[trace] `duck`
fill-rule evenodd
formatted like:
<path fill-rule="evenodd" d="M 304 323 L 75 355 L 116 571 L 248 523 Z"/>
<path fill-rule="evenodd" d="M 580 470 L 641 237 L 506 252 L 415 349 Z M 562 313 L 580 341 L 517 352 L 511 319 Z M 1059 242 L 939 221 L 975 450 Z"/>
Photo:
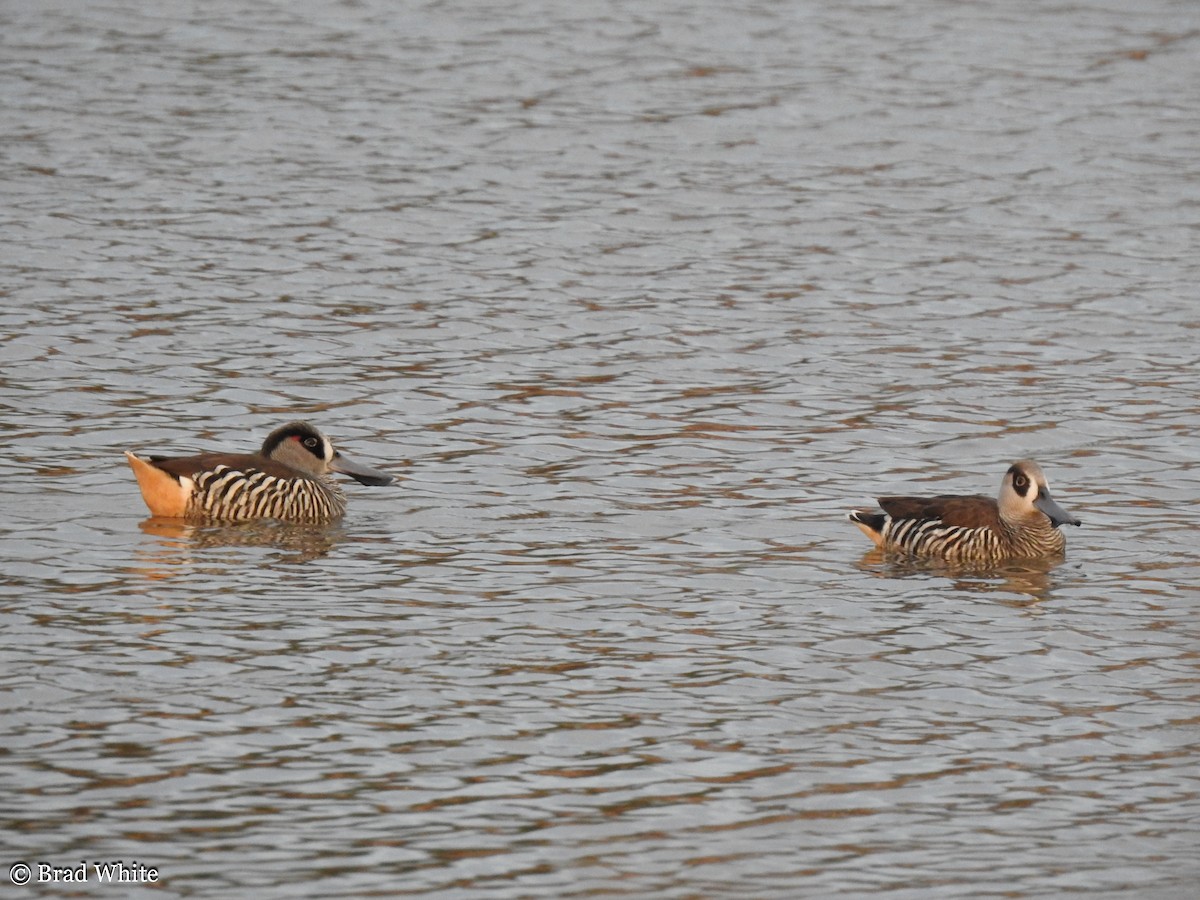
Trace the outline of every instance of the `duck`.
<path fill-rule="evenodd" d="M 998 499 L 980 495 L 943 495 L 925 498 L 899 496 L 878 498 L 879 510 L 854 509 L 847 516 L 879 549 L 954 562 L 993 562 L 1063 555 L 1066 542 L 1060 526 L 1068 524 L 1078 526 L 1082 522 L 1062 508 L 1051 496 L 1046 477 L 1037 462 L 1027 459 L 1014 462 L 1003 476 Z"/>
<path fill-rule="evenodd" d="M 295 421 L 276 428 L 266 437 L 258 454 L 210 453 L 182 457 L 140 456 L 132 451 L 124 452 L 152 516 L 216 522 L 243 522 L 268 519 L 309 523 L 332 522 L 342 517 L 346 508 L 346 496 L 331 477 L 333 473 L 346 475 L 365 485 L 390 485 L 395 477 L 355 461 L 337 451 L 328 437 L 316 427 L 304 421 Z"/>

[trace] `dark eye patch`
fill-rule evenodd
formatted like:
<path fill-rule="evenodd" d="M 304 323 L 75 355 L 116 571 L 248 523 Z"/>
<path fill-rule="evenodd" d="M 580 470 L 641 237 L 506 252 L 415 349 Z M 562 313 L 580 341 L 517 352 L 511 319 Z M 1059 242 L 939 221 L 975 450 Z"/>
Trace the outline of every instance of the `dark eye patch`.
<path fill-rule="evenodd" d="M 1024 474 L 1019 472 L 1014 475 L 1013 482 L 1014 487 L 1021 496 L 1025 496 L 1030 485 L 1030 479 Z"/>

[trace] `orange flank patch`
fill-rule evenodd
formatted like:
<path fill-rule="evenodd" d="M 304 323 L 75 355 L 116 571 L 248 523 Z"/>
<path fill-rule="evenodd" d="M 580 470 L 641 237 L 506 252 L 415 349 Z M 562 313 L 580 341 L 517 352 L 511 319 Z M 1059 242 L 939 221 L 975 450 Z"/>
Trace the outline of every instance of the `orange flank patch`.
<path fill-rule="evenodd" d="M 151 513 L 156 516 L 179 518 L 184 517 L 191 490 L 173 476 L 149 462 L 138 457 L 130 451 L 126 451 L 126 456 L 138 482 L 143 497 Z"/>
<path fill-rule="evenodd" d="M 881 533 L 875 530 L 864 523 L 852 520 L 855 525 L 869 538 L 870 538 L 877 547 L 883 548 L 883 538 Z"/>

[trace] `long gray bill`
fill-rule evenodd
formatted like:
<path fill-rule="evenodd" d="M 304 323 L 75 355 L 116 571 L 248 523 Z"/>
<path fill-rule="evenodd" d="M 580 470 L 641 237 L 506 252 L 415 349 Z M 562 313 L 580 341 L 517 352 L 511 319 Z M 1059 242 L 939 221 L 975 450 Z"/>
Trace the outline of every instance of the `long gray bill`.
<path fill-rule="evenodd" d="M 394 481 L 394 477 L 388 474 L 356 462 L 339 453 L 335 453 L 334 457 L 329 465 L 331 470 L 351 477 L 363 484 L 379 486 L 390 484 Z"/>
<path fill-rule="evenodd" d="M 1079 526 L 1081 521 L 1067 512 L 1054 501 L 1048 493 L 1043 491 L 1034 502 L 1034 506 L 1048 516 L 1055 527 L 1067 524 Z"/>

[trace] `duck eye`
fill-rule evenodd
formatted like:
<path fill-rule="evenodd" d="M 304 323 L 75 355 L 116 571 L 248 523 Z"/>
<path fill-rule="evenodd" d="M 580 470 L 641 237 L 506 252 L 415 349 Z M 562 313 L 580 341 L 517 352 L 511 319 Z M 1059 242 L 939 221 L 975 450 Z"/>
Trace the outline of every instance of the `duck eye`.
<path fill-rule="evenodd" d="M 1017 474 L 1014 478 L 1014 485 L 1020 492 L 1024 493 L 1024 489 L 1028 486 L 1029 482 L 1028 478 L 1023 474 Z"/>
<path fill-rule="evenodd" d="M 313 437 L 307 437 L 303 442 L 306 447 L 311 448 L 316 448 L 319 442 L 317 438 Z"/>

